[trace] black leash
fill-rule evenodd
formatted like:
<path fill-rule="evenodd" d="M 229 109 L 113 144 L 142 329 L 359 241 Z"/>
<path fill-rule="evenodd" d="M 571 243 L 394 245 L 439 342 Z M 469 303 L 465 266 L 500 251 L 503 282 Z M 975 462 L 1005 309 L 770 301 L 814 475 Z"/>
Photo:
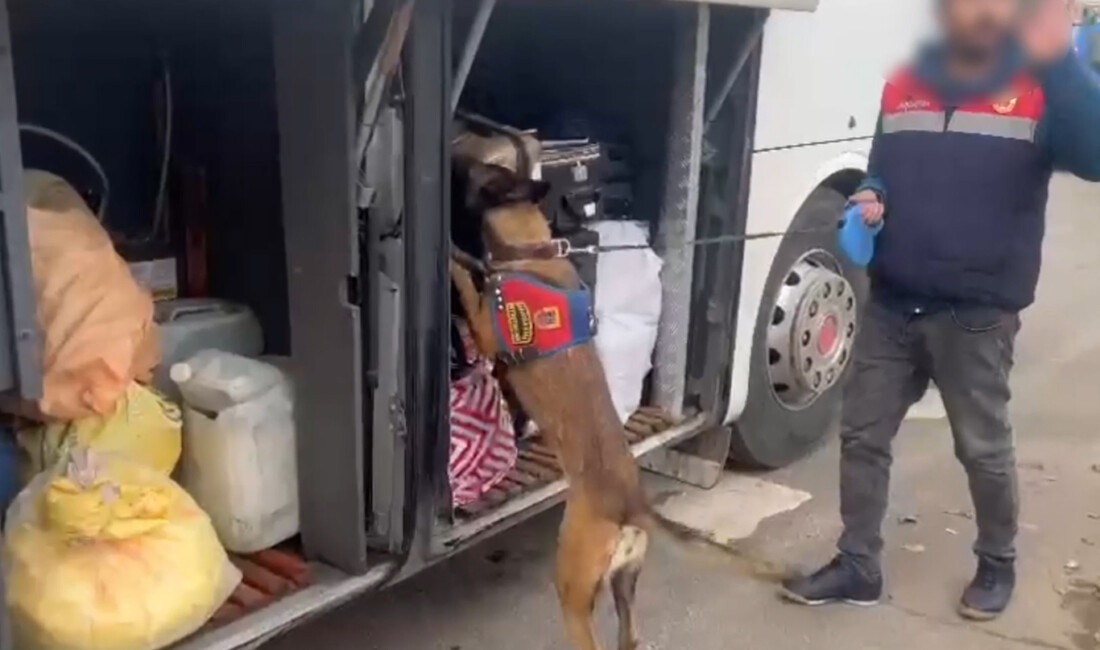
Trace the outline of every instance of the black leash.
<path fill-rule="evenodd" d="M 566 238 L 555 238 L 546 242 L 531 245 L 528 256 L 504 261 L 511 262 L 557 259 L 565 259 L 578 255 L 595 255 L 626 251 L 652 249 L 650 243 L 574 246 Z M 831 226 L 731 235 L 725 235 L 688 240 L 678 248 L 698 247 L 728 243 L 739 243 L 749 241 L 784 237 L 790 235 L 815 235 L 835 232 L 844 223 L 840 221 L 837 225 Z M 461 249 L 451 242 L 452 259 L 462 266 L 489 275 L 490 266 Z"/>
<path fill-rule="evenodd" d="M 838 225 L 828 227 L 821 227 L 731 235 L 726 235 L 704 238 L 699 238 L 686 241 L 682 247 L 698 247 L 728 243 L 737 243 L 756 240 L 778 238 L 790 235 L 804 235 L 829 233 L 837 231 Z M 632 244 L 574 246 L 564 239 L 554 239 L 553 241 L 561 251 L 558 257 L 567 257 L 580 254 L 596 254 L 634 250 L 650 249 L 651 245 L 646 243 Z"/>

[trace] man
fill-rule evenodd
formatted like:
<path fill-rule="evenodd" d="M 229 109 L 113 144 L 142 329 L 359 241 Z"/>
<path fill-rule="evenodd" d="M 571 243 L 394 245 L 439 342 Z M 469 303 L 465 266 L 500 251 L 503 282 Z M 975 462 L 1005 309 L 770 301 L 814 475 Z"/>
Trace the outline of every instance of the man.
<path fill-rule="evenodd" d="M 1100 181 L 1100 92 L 1072 51 L 1072 8 L 1067 0 L 938 0 L 942 39 L 920 53 L 911 67 L 892 77 L 884 90 L 879 128 L 873 144 L 868 179 L 851 200 L 861 204 L 865 222 L 885 220 L 870 269 L 871 295 L 855 350 L 853 374 L 845 391 L 842 425 L 841 512 L 844 525 L 837 558 L 814 574 L 785 582 L 784 595 L 796 602 L 814 605 L 839 601 L 861 604 L 877 603 L 882 591 L 880 528 L 886 512 L 892 441 L 908 408 L 921 397 L 931 379 L 940 389 L 954 436 L 956 454 L 967 472 L 978 527 L 976 576 L 964 592 L 959 609 L 963 616 L 981 621 L 995 618 L 1008 606 L 1015 583 L 1015 541 L 1019 505 L 1013 435 L 1007 414 L 1010 371 L 1020 312 L 1034 301 L 1051 171 L 1064 170 L 1091 181 Z"/>

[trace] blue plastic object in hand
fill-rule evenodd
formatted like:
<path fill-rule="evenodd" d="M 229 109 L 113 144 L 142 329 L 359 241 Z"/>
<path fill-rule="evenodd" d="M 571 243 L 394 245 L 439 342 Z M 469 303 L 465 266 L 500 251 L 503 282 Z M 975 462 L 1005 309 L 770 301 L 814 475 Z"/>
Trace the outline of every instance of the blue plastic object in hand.
<path fill-rule="evenodd" d="M 860 267 L 866 267 L 870 262 L 874 254 L 874 239 L 883 227 L 883 220 L 873 226 L 869 226 L 863 221 L 861 208 L 860 204 L 850 204 L 846 210 L 838 234 L 838 240 L 839 248 L 850 261 Z"/>

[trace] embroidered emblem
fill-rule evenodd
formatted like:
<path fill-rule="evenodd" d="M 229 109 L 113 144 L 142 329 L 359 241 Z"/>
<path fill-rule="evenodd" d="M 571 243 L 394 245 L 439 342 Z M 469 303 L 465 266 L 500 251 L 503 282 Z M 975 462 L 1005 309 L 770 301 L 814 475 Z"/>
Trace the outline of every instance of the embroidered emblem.
<path fill-rule="evenodd" d="M 501 273 L 491 279 L 494 313 L 493 326 L 496 337 L 503 354 L 501 360 L 511 365 L 554 354 L 567 348 L 585 344 L 593 338 L 591 292 L 583 285 L 576 289 L 567 290 L 547 284 L 525 273 Z"/>
<path fill-rule="evenodd" d="M 555 306 L 550 306 L 542 309 L 537 312 L 534 319 L 535 327 L 541 330 L 552 330 L 562 328 L 562 322 L 560 310 Z"/>
<path fill-rule="evenodd" d="M 1007 114 L 1013 112 L 1017 105 L 1018 101 L 1018 97 L 1013 97 L 1005 101 L 996 103 L 993 104 L 993 109 L 999 114 Z"/>
<path fill-rule="evenodd" d="M 531 312 L 527 304 L 523 302 L 510 302 L 505 304 L 505 309 L 510 337 L 514 345 L 523 346 L 530 345 L 534 339 L 534 330 Z"/>
<path fill-rule="evenodd" d="M 927 100 L 908 96 L 898 107 L 898 112 L 923 111 L 931 108 L 931 103 Z"/>

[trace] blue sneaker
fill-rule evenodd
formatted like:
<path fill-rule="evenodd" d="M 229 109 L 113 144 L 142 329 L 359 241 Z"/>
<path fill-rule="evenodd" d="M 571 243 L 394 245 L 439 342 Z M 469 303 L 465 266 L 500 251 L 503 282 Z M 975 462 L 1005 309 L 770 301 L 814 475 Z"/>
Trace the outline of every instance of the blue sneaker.
<path fill-rule="evenodd" d="M 801 605 L 816 606 L 839 602 L 862 606 L 871 606 L 878 603 L 883 589 L 883 581 L 881 575 L 876 578 L 869 578 L 862 573 L 848 560 L 838 555 L 827 565 L 811 575 L 792 578 L 783 582 L 781 596 L 790 601 Z"/>
<path fill-rule="evenodd" d="M 987 621 L 997 618 L 1007 607 L 1012 597 L 1016 580 L 1014 564 L 1011 560 L 996 560 L 988 558 L 979 558 L 978 568 L 975 577 L 963 594 L 959 607 L 959 613 L 962 617 L 976 621 Z"/>

